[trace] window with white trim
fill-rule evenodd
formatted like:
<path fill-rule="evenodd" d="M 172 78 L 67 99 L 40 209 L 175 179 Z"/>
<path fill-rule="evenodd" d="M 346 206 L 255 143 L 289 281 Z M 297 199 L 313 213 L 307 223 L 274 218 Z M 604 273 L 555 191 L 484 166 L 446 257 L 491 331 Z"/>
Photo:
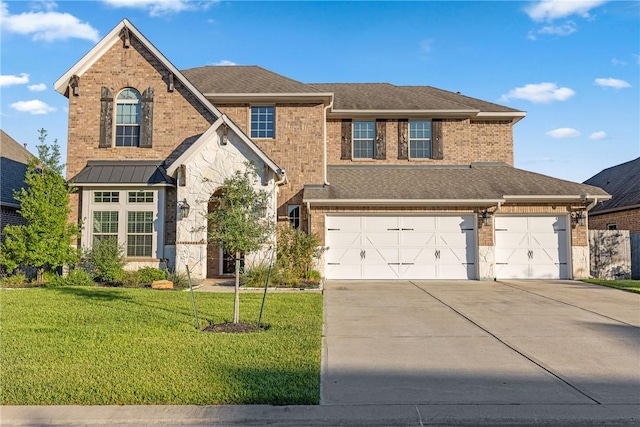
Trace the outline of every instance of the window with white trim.
<path fill-rule="evenodd" d="M 294 228 L 298 229 L 300 226 L 300 206 L 298 205 L 288 205 L 288 218 L 289 222 Z"/>
<path fill-rule="evenodd" d="M 252 138 L 275 138 L 275 106 L 251 106 L 251 127 L 250 132 Z"/>
<path fill-rule="evenodd" d="M 83 216 L 87 224 L 82 233 L 83 245 L 89 249 L 95 242 L 114 237 L 124 250 L 125 257 L 148 258 L 155 258 L 161 256 L 164 245 L 164 216 L 161 209 L 165 202 L 163 189 L 154 190 L 129 188 L 118 190 L 93 190 L 87 189 L 83 191 Z"/>
<path fill-rule="evenodd" d="M 127 257 L 151 257 L 152 251 L 153 223 L 153 211 L 129 211 L 127 217 Z"/>
<path fill-rule="evenodd" d="M 119 211 L 93 211 L 93 224 L 92 228 L 93 232 L 93 245 L 97 242 L 109 239 L 118 239 L 118 229 Z"/>
<path fill-rule="evenodd" d="M 409 158 L 414 159 L 427 159 L 432 157 L 431 121 L 409 121 Z"/>
<path fill-rule="evenodd" d="M 354 121 L 352 126 L 353 130 L 352 132 L 353 148 L 353 159 L 373 159 L 375 154 L 375 122 L 371 121 Z"/>
<path fill-rule="evenodd" d="M 138 91 L 132 88 L 126 88 L 118 94 L 116 102 L 116 116 L 115 147 L 139 147 L 140 137 L 141 101 L 141 97 Z"/>

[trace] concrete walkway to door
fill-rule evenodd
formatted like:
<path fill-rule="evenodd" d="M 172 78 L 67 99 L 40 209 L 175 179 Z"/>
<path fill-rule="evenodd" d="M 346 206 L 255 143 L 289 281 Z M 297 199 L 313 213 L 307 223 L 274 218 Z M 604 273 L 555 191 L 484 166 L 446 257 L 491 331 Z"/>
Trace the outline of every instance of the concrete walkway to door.
<path fill-rule="evenodd" d="M 572 409 L 579 413 L 605 411 L 615 419 L 640 418 L 640 295 L 573 281 L 514 281 L 492 282 L 466 281 L 328 281 L 325 290 L 325 322 L 321 397 L 323 405 L 415 405 L 427 412 L 436 408 L 476 408 L 479 414 L 485 414 L 487 408 L 507 408 L 515 404 L 524 413 L 530 408 L 542 418 Z"/>

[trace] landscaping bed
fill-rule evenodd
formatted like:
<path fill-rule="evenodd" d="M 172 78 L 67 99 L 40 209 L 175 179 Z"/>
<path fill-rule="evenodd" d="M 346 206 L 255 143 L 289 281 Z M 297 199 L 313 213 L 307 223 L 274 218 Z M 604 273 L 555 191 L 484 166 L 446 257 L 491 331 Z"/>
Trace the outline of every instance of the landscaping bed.
<path fill-rule="evenodd" d="M 158 292 L 147 289 L 84 287 L 62 287 L 0 291 L 1 311 L 0 381 L 2 385 L 0 405 L 63 405 L 184 404 L 206 405 L 213 404 L 317 404 L 319 400 L 319 384 L 322 320 L 322 295 L 318 293 L 285 293 L 268 295 L 262 322 L 265 327 L 259 331 L 244 333 L 211 333 L 196 330 L 190 297 L 187 292 Z M 233 295 L 224 293 L 197 293 L 196 298 L 201 328 L 230 321 L 233 313 Z M 262 294 L 241 294 L 240 322 L 257 324 Z"/>

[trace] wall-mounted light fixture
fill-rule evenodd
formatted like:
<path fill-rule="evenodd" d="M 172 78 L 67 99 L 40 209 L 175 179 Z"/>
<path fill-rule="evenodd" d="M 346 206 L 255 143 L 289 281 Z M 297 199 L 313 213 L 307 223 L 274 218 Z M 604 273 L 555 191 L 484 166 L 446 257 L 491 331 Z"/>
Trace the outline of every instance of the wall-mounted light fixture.
<path fill-rule="evenodd" d="M 583 211 L 574 211 L 572 212 L 571 213 L 571 220 L 574 225 L 586 226 L 586 213 Z"/>
<path fill-rule="evenodd" d="M 185 219 L 183 218 L 189 217 L 188 216 L 190 212 L 190 206 L 185 198 L 183 201 L 179 201 L 178 204 L 178 211 L 180 219 Z"/>
<path fill-rule="evenodd" d="M 485 209 L 485 210 L 481 212 L 482 225 L 487 226 L 489 226 L 491 223 L 491 215 L 487 209 Z"/>

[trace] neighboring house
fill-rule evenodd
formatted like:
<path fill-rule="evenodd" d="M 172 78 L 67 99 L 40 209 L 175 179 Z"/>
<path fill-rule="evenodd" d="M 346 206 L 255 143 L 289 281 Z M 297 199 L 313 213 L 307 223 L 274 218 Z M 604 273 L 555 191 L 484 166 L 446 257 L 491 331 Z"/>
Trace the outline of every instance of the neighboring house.
<path fill-rule="evenodd" d="M 0 231 L 2 231 L 6 225 L 21 225 L 27 223 L 18 211 L 20 207 L 19 203 L 14 197 L 14 192 L 23 188 L 28 164 L 30 160 L 34 157 L 26 148 L 0 129 L 0 181 L 1 185 L 0 204 L 1 209 L 0 222 Z M 1 240 L 4 241 L 4 234 L 2 234 Z"/>
<path fill-rule="evenodd" d="M 525 116 L 525 112 L 426 86 L 397 86 L 389 84 L 305 84 L 255 66 L 204 67 L 178 71 L 128 20 L 124 20 L 55 83 L 56 90 L 69 98 L 68 177 L 81 190 L 73 200 L 75 218 L 85 221 L 80 245 L 90 247 L 94 241 L 113 235 L 124 245 L 130 266 L 157 265 L 166 258 L 171 266 L 183 271 L 188 264 L 193 276 L 201 278 L 231 273 L 233 264 L 217 245 L 207 244 L 207 217 L 211 200 L 228 176 L 254 162 L 261 180 L 255 185 L 272 195 L 264 212 L 280 225 L 289 222 L 307 232 L 316 233 L 328 248 L 321 263 L 324 276 L 333 279 L 456 279 L 569 278 L 589 276 L 587 228 L 583 219 L 587 207 L 609 197 L 601 188 L 557 179 L 513 168 L 513 125 Z M 259 252 L 246 260 L 249 264 L 265 255 Z"/>
<path fill-rule="evenodd" d="M 633 232 L 640 232 L 640 157 L 631 161 L 605 169 L 584 182 L 588 184 L 600 187 L 612 195 L 611 199 L 595 206 L 588 214 L 589 228 L 593 229 L 626 230 Z"/>

